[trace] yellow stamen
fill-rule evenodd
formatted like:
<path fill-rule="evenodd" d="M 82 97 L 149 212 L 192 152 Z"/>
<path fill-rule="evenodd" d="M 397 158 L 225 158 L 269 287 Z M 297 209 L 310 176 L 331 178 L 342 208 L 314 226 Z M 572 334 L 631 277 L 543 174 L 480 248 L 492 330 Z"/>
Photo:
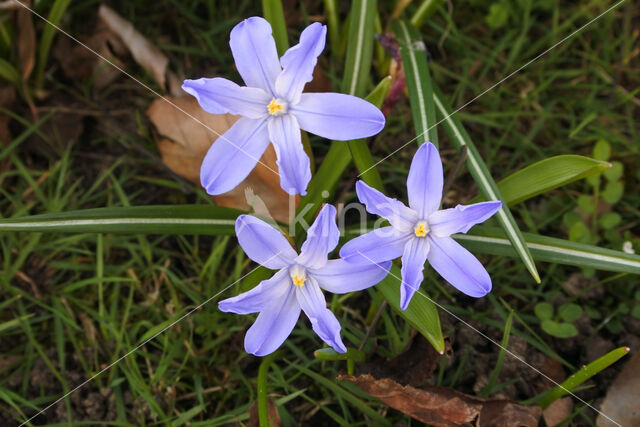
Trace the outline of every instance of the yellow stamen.
<path fill-rule="evenodd" d="M 300 287 L 304 286 L 304 282 L 308 279 L 306 277 L 302 277 L 297 275 L 293 275 L 292 277 L 293 283 L 296 286 L 300 286 Z"/>
<path fill-rule="evenodd" d="M 268 111 L 270 115 L 275 115 L 278 113 L 283 112 L 284 109 L 282 104 L 276 100 L 274 97 L 269 104 L 267 106 Z"/>
<path fill-rule="evenodd" d="M 414 234 L 418 237 L 424 237 L 429 232 L 428 227 L 425 222 L 421 222 L 417 224 L 417 225 L 414 229 Z"/>

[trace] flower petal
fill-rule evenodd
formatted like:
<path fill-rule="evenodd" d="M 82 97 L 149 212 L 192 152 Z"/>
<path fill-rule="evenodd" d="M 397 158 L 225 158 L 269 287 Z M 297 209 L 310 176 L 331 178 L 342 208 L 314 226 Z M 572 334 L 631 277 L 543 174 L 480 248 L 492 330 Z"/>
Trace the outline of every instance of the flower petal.
<path fill-rule="evenodd" d="M 367 137 L 377 134 L 384 128 L 385 118 L 381 111 L 374 105 L 360 98 L 350 95 L 335 93 L 306 93 L 301 95 L 300 102 L 292 107 L 291 111 L 297 118 L 301 128 L 313 134 L 333 140 L 350 140 Z"/>
<path fill-rule="evenodd" d="M 230 33 L 230 45 L 237 69 L 247 86 L 264 89 L 275 98 L 275 82 L 281 70 L 275 43 L 270 24 L 264 19 L 260 17 L 251 17 L 237 24 Z"/>
<path fill-rule="evenodd" d="M 340 294 L 362 290 L 375 285 L 386 277 L 391 267 L 391 261 L 376 263 L 360 264 L 348 262 L 342 259 L 336 260 L 330 260 L 321 268 L 308 270 L 309 274 L 315 278 L 322 289 L 333 293 Z"/>
<path fill-rule="evenodd" d="M 289 114 L 286 114 L 281 116 L 272 118 L 268 121 L 269 136 L 274 145 L 277 157 L 277 162 L 281 179 L 281 186 L 284 191 L 291 195 L 300 194 L 305 196 L 307 186 L 311 178 L 310 160 L 308 156 L 305 152 L 301 140 L 301 135 L 299 126 L 295 117 Z"/>
<path fill-rule="evenodd" d="M 472 227 L 477 224 L 485 221 L 497 212 L 503 204 L 499 201 L 489 201 L 465 206 L 459 204 L 454 208 L 437 211 L 431 214 L 428 219 L 429 227 L 432 234 L 438 237 L 445 237 L 457 233 L 465 233 Z"/>
<path fill-rule="evenodd" d="M 410 207 L 419 213 L 420 219 L 425 219 L 439 208 L 442 197 L 443 181 L 443 172 L 442 163 L 437 149 L 432 143 L 428 142 L 421 145 L 413 158 L 408 177 L 407 184 L 409 203 Z"/>
<path fill-rule="evenodd" d="M 334 314 L 326 307 L 326 301 L 318 284 L 313 277 L 308 277 L 307 282 L 302 286 L 296 286 L 296 295 L 299 305 L 308 317 L 311 322 L 313 329 L 319 337 L 336 351 L 344 354 L 347 350 L 340 337 L 340 325 Z"/>
<path fill-rule="evenodd" d="M 413 295 L 419 288 L 424 278 L 423 272 L 425 263 L 430 250 L 429 238 L 412 238 L 406 244 L 402 258 L 402 264 L 401 275 L 402 279 L 400 301 L 400 306 L 403 311 L 407 308 Z"/>
<path fill-rule="evenodd" d="M 299 43 L 287 50 L 280 60 L 283 70 L 277 78 L 275 85 L 276 93 L 287 100 L 291 105 L 296 104 L 299 100 L 305 84 L 313 79 L 313 70 L 317 62 L 317 58 L 325 47 L 326 35 L 327 27 L 319 23 L 313 23 L 306 28 L 300 35 Z"/>
<path fill-rule="evenodd" d="M 369 264 L 393 260 L 401 256 L 403 252 L 405 244 L 410 237 L 409 233 L 401 233 L 391 226 L 387 226 L 372 231 L 355 238 L 344 244 L 340 250 L 340 257 L 349 262 Z"/>
<path fill-rule="evenodd" d="M 264 356 L 271 353 L 277 349 L 290 334 L 296 323 L 299 317 L 300 311 L 300 306 L 297 300 L 295 291 L 291 285 L 289 289 L 281 299 L 275 300 L 259 314 L 255 322 L 248 330 L 244 340 L 245 350 L 249 353 L 259 356 Z"/>
<path fill-rule="evenodd" d="M 234 297 L 223 300 L 218 303 L 219 309 L 224 312 L 230 312 L 243 315 L 262 311 L 267 307 L 275 300 L 282 300 L 291 284 L 287 268 L 278 271 L 269 279 L 261 281 L 257 286 L 250 290 Z"/>
<path fill-rule="evenodd" d="M 269 138 L 266 121 L 246 118 L 240 118 L 232 127 L 215 141 L 209 149 L 203 161 L 200 173 L 201 183 L 209 195 L 218 195 L 230 191 L 243 181 L 255 166 L 269 144 Z"/>
<path fill-rule="evenodd" d="M 339 241 L 340 233 L 336 224 L 336 209 L 333 205 L 326 204 L 322 209 L 313 223 L 307 232 L 307 237 L 301 248 L 300 255 L 297 257 L 296 262 L 308 268 L 320 268 L 326 264 L 328 254 L 335 249 Z"/>
<path fill-rule="evenodd" d="M 235 225 L 235 230 L 239 243 L 249 258 L 258 263 L 270 269 L 280 269 L 289 266 L 293 261 L 297 255 L 295 251 L 283 235 L 277 230 L 259 218 L 249 215 L 240 215 L 237 219 Z"/>
<path fill-rule="evenodd" d="M 196 80 L 185 80 L 182 86 L 182 89 L 196 98 L 201 107 L 206 111 L 213 114 L 220 114 L 229 113 L 255 119 L 266 117 L 268 114 L 267 105 L 273 97 L 263 89 L 251 87 L 242 87 L 231 81 L 223 78 L 201 78 Z"/>
<path fill-rule="evenodd" d="M 396 199 L 389 198 L 377 190 L 371 187 L 361 180 L 356 182 L 356 192 L 361 203 L 365 204 L 367 211 L 371 213 L 382 217 L 388 220 L 398 231 L 407 232 L 413 230 L 414 226 L 419 219 L 417 213 L 413 210 L 407 207 L 401 202 Z"/>
<path fill-rule="evenodd" d="M 485 295 L 490 291 L 492 286 L 490 277 L 486 270 L 474 255 L 460 245 L 449 237 L 438 237 L 430 236 L 431 246 L 428 259 L 432 267 L 448 282 L 462 292 L 473 297 L 481 297 Z"/>

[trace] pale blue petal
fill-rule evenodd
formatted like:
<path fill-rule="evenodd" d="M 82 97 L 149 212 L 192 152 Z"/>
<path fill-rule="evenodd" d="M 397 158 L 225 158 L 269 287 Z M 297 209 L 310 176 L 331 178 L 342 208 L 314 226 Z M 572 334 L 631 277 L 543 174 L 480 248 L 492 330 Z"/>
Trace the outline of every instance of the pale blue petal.
<path fill-rule="evenodd" d="M 209 195 L 218 195 L 232 190 L 246 178 L 257 163 L 269 144 L 269 138 L 266 120 L 258 120 L 246 118 L 240 118 L 229 130 L 216 139 L 209 149 L 202 162 L 200 174 L 202 185 Z"/>
<path fill-rule="evenodd" d="M 264 280 L 252 289 L 237 296 L 220 301 L 218 304 L 219 309 L 224 312 L 230 312 L 243 315 L 262 311 L 267 307 L 275 300 L 282 300 L 291 285 L 288 269 L 282 269 L 275 273 L 270 279 Z"/>
<path fill-rule="evenodd" d="M 339 241 L 340 233 L 336 224 L 336 208 L 326 203 L 307 232 L 307 237 L 301 248 L 300 254 L 295 262 L 309 268 L 319 268 L 326 264 L 328 254 L 335 249 Z"/>
<path fill-rule="evenodd" d="M 430 215 L 428 219 L 428 223 L 432 234 L 438 237 L 445 237 L 457 233 L 466 233 L 472 226 L 485 221 L 497 212 L 503 204 L 499 201 L 489 201 L 465 206 L 459 204 L 454 208 L 437 211 Z"/>
<path fill-rule="evenodd" d="M 213 114 L 222 114 L 229 113 L 255 119 L 266 117 L 268 114 L 267 106 L 273 97 L 263 89 L 251 87 L 241 87 L 232 81 L 222 78 L 201 78 L 196 80 L 185 80 L 182 86 L 182 89 L 196 98 L 201 107 L 206 111 Z"/>
<path fill-rule="evenodd" d="M 292 264 L 297 254 L 285 237 L 277 230 L 259 218 L 249 215 L 240 215 L 237 219 L 235 225 L 236 234 L 240 245 L 250 259 L 270 269 L 280 269 L 288 266 Z"/>
<path fill-rule="evenodd" d="M 282 189 L 290 195 L 300 194 L 305 196 L 308 183 L 311 178 L 310 160 L 302 145 L 300 129 L 295 117 L 289 114 L 286 114 L 281 116 L 272 118 L 268 121 L 269 136 L 274 146 L 276 153 Z"/>
<path fill-rule="evenodd" d="M 255 322 L 249 329 L 246 334 L 244 343 L 246 351 L 257 356 L 264 356 L 269 354 L 278 349 L 285 340 L 290 334 L 296 323 L 299 317 L 300 311 L 300 306 L 297 300 L 295 291 L 292 285 L 282 298 L 274 301 L 259 314 Z"/>
<path fill-rule="evenodd" d="M 344 244 L 340 250 L 340 257 L 349 262 L 369 264 L 393 260 L 401 256 L 403 252 L 405 244 L 411 235 L 407 233 L 401 233 L 391 226 L 387 226 L 372 231 L 355 238 Z"/>
<path fill-rule="evenodd" d="M 310 276 L 303 286 L 296 286 L 296 296 L 300 306 L 310 320 L 314 331 L 319 337 L 336 351 L 344 354 L 347 350 L 341 339 L 340 334 L 341 327 L 338 321 L 334 315 L 326 306 L 326 301 L 323 294 L 314 278 Z"/>
<path fill-rule="evenodd" d="M 305 84 L 313 79 L 313 71 L 317 62 L 317 58 L 324 48 L 326 37 L 326 26 L 319 23 L 313 23 L 306 28 L 300 35 L 299 43 L 287 50 L 280 60 L 283 70 L 277 78 L 275 86 L 277 94 L 288 101 L 292 105 L 296 104 L 299 100 Z"/>
<path fill-rule="evenodd" d="M 431 246 L 428 258 L 431 266 L 448 282 L 462 292 L 473 297 L 481 297 L 485 295 L 490 291 L 492 286 L 490 277 L 486 270 L 474 255 L 460 245 L 449 237 L 434 237 L 430 237 Z"/>
<path fill-rule="evenodd" d="M 291 107 L 291 113 L 295 115 L 302 129 L 315 135 L 334 140 L 350 140 L 368 137 L 377 134 L 384 128 L 385 118 L 381 111 L 374 105 L 364 100 L 354 96 L 336 93 L 303 93 L 299 103 Z"/>
<path fill-rule="evenodd" d="M 251 17 L 237 24 L 230 33 L 230 45 L 236 66 L 246 85 L 250 87 L 260 88 L 275 96 L 275 82 L 281 70 L 275 43 L 270 24 L 264 19 L 260 17 Z"/>
<path fill-rule="evenodd" d="M 429 240 L 426 238 L 411 238 L 406 245 L 402 257 L 402 264 L 401 275 L 402 279 L 400 301 L 400 306 L 403 311 L 407 308 L 413 295 L 419 288 L 424 278 L 423 273 L 425 263 L 430 250 Z"/>
<path fill-rule="evenodd" d="M 439 208 L 442 197 L 443 181 L 443 170 L 441 160 L 437 149 L 432 143 L 428 142 L 421 145 L 413 158 L 408 177 L 407 184 L 409 203 L 410 207 L 419 213 L 420 219 L 426 219 Z"/>
<path fill-rule="evenodd" d="M 407 207 L 401 202 L 396 199 L 390 198 L 386 196 L 379 191 L 371 187 L 361 180 L 356 182 L 356 192 L 361 203 L 365 205 L 368 212 L 382 217 L 386 219 L 398 230 L 404 232 L 412 231 L 416 223 L 420 219 L 414 210 Z"/>
<path fill-rule="evenodd" d="M 338 294 L 359 291 L 375 285 L 386 277 L 391 267 L 391 261 L 386 262 L 361 264 L 348 262 L 342 259 L 330 260 L 321 268 L 317 269 L 309 269 L 308 272 L 318 283 L 321 288 L 327 291 Z"/>

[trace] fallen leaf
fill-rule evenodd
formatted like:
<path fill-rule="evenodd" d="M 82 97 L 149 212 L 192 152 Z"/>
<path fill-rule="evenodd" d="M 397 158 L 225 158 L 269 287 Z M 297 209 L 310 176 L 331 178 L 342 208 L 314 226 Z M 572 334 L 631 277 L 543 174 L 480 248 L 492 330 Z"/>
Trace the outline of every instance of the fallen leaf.
<path fill-rule="evenodd" d="M 227 131 L 239 117 L 228 114 L 217 115 L 206 113 L 192 96 L 185 96 L 177 98 L 156 99 L 151 105 L 146 113 L 156 128 L 158 135 L 156 142 L 164 163 L 174 172 L 200 186 L 200 167 L 203 159 L 211 144 L 218 138 L 208 128 L 220 135 Z M 299 197 L 291 197 L 280 188 L 280 177 L 273 171 L 277 171 L 276 156 L 273 147 L 269 146 L 254 169 L 244 182 L 231 191 L 218 196 L 213 196 L 214 201 L 219 205 L 247 211 L 251 210 L 259 214 L 288 224 L 290 213 L 294 213 Z M 167 101 L 176 105 L 181 111 Z"/>
<path fill-rule="evenodd" d="M 20 8 L 17 12 L 17 22 L 18 30 L 17 47 L 21 73 L 23 80 L 28 79 L 35 65 L 36 47 L 35 29 L 30 11 L 24 8 Z M 26 6 L 30 6 L 30 1 L 26 1 Z"/>
<path fill-rule="evenodd" d="M 564 420 L 571 415 L 573 408 L 573 401 L 571 397 L 565 397 L 555 401 L 550 405 L 543 411 L 543 417 L 545 422 L 548 427 L 553 427 L 560 423 Z"/>
<path fill-rule="evenodd" d="M 444 427 L 457 426 L 471 423 L 479 427 L 498 426 L 537 426 L 542 410 L 538 407 L 527 407 L 507 400 L 495 399 L 485 399 L 464 394 L 448 388 L 429 385 L 425 385 L 419 388 L 408 385 L 404 386 L 389 378 L 377 379 L 368 374 L 358 376 L 344 375 L 338 376 L 338 380 L 351 382 L 369 394 L 379 399 L 388 405 L 422 422 L 437 427 Z"/>
<path fill-rule="evenodd" d="M 278 427 L 282 425 L 281 421 L 277 407 L 274 402 L 270 399 L 267 400 L 268 406 L 269 425 L 272 427 Z M 249 410 L 249 420 L 247 426 L 250 427 L 256 427 L 260 426 L 258 412 L 257 401 L 254 401 Z"/>
<path fill-rule="evenodd" d="M 179 81 L 168 69 L 169 60 L 166 55 L 150 42 L 139 32 L 135 28 L 132 23 L 123 18 L 112 9 L 103 4 L 99 7 L 98 14 L 99 18 L 106 24 L 108 28 L 118 36 L 130 52 L 135 61 L 149 72 L 162 88 L 167 88 L 172 95 L 178 95 Z"/>
<path fill-rule="evenodd" d="M 601 413 L 614 420 L 620 425 L 627 426 L 636 426 L 640 425 L 640 390 L 640 353 L 636 353 L 628 360 L 614 381 L 609 387 L 605 398 L 600 408 Z M 607 427 L 617 425 L 599 413 L 595 423 L 599 427 Z"/>

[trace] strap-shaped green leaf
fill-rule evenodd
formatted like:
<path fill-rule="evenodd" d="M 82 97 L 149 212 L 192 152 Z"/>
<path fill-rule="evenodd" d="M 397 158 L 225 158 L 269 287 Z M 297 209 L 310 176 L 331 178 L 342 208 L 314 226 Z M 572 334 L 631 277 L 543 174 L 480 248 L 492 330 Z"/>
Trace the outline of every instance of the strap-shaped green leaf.
<path fill-rule="evenodd" d="M 17 218 L 0 219 L 0 231 L 61 232 L 71 232 L 80 233 L 84 232 L 140 234 L 199 234 L 234 235 L 235 218 L 243 212 L 233 209 L 208 205 L 154 205 L 150 206 L 116 207 L 79 210 Z"/>
<path fill-rule="evenodd" d="M 615 272 L 622 272 L 636 274 L 640 274 L 640 256 L 623 252 L 551 237 L 543 236 L 531 233 L 523 233 L 526 242 L 530 249 L 533 256 L 536 260 L 596 269 Z M 516 253 L 509 241 L 501 230 L 493 227 L 477 226 L 472 230 L 473 234 L 459 234 L 452 237 L 472 252 L 515 257 Z"/>
<path fill-rule="evenodd" d="M 517 224 L 488 169 L 475 146 L 464 128 L 451 109 L 435 85 L 433 91 L 434 99 L 437 111 L 442 117 L 442 123 L 454 144 L 459 148 L 466 145 L 467 151 L 467 166 L 485 199 L 502 201 L 503 205 L 496 215 L 499 222 L 516 252 L 538 284 L 540 279 L 531 253 Z"/>
<path fill-rule="evenodd" d="M 263 0 L 262 2 L 264 18 L 271 24 L 273 36 L 276 43 L 277 50 L 279 55 L 283 55 L 289 46 L 283 8 L 281 0 Z"/>

